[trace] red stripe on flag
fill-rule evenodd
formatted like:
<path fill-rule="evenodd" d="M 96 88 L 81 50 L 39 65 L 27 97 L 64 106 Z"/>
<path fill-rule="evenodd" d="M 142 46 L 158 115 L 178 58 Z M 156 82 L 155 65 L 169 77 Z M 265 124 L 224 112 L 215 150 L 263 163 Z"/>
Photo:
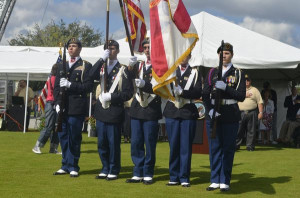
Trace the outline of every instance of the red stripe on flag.
<path fill-rule="evenodd" d="M 180 31 L 180 32 L 185 33 L 189 30 L 191 24 L 191 20 L 190 16 L 187 11 L 182 1 L 183 0 L 179 0 L 179 2 L 176 10 L 173 16 L 173 19 L 175 24 Z"/>
<path fill-rule="evenodd" d="M 129 4 L 127 5 L 129 5 L 138 13 L 143 17 L 144 17 L 142 10 L 139 8 L 141 7 L 139 7 L 134 3 L 131 1 L 126 2 Z"/>
<path fill-rule="evenodd" d="M 151 8 L 150 9 L 150 26 L 151 32 L 150 30 L 151 36 L 151 62 L 153 66 L 154 71 L 158 77 L 162 77 L 168 70 L 168 66 L 162 35 L 158 11 L 158 7 L 156 6 Z"/>

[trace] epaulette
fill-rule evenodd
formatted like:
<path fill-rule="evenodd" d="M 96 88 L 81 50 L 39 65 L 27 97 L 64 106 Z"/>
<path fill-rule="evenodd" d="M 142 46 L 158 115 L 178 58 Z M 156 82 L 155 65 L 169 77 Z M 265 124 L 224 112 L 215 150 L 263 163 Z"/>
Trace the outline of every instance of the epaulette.
<path fill-rule="evenodd" d="M 91 64 L 91 63 L 85 60 L 82 61 L 86 63 L 84 64 Z"/>

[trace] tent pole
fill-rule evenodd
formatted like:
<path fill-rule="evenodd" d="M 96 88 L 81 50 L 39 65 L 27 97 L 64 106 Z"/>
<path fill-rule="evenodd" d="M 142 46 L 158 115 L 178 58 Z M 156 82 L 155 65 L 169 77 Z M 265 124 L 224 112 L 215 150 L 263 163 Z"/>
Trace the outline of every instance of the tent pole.
<path fill-rule="evenodd" d="M 27 73 L 27 81 L 26 90 L 25 105 L 25 111 L 24 118 L 23 133 L 27 132 L 26 131 L 26 127 L 27 117 L 27 113 L 28 99 L 28 94 L 29 80 L 29 73 Z"/>

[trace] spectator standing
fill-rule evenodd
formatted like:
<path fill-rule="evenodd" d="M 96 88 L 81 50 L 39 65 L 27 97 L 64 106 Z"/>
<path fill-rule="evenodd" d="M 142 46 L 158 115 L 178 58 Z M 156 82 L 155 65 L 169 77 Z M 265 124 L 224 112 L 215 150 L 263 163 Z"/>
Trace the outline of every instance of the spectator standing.
<path fill-rule="evenodd" d="M 27 82 L 24 80 L 20 80 L 18 86 L 18 88 L 14 95 L 16 96 L 23 97 L 24 101 L 24 105 L 26 102 L 26 92 Z M 29 121 L 30 121 L 31 107 L 29 105 L 32 100 L 34 96 L 33 90 L 29 87 L 28 88 L 28 93 L 27 108 L 26 125 L 26 131 L 28 131 Z"/>
<path fill-rule="evenodd" d="M 45 124 L 44 128 L 40 131 L 40 135 L 32 151 L 37 154 L 41 154 L 42 153 L 40 149 L 44 147 L 50 136 L 51 141 L 49 153 L 61 154 L 61 152 L 58 152 L 58 149 L 59 141 L 57 132 L 55 132 L 55 124 L 57 116 L 57 114 L 54 107 L 54 96 L 53 94 L 55 81 L 58 65 L 54 64 L 51 71 L 50 77 L 47 81 L 46 84 L 48 92 L 47 95 L 45 107 Z"/>
<path fill-rule="evenodd" d="M 257 121 L 261 119 L 263 116 L 263 101 L 260 93 L 257 88 L 256 88 L 251 85 L 252 81 L 248 74 L 245 74 L 246 84 L 246 97 L 244 101 L 242 102 L 238 102 L 239 108 L 241 112 L 241 120 L 239 123 L 239 128 L 236 143 L 236 149 L 239 149 L 244 137 L 246 132 L 246 147 L 248 151 L 254 151 L 255 147 L 255 140 L 257 125 Z M 259 109 L 259 113 L 257 112 L 257 108 Z"/>

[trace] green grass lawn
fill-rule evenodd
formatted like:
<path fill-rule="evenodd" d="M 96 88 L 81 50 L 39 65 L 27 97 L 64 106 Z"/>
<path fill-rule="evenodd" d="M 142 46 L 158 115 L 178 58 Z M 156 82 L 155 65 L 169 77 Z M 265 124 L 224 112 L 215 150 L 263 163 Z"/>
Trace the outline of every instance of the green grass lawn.
<path fill-rule="evenodd" d="M 122 160 L 122 168 L 118 180 L 112 181 L 98 180 L 94 179 L 101 169 L 101 164 L 97 150 L 97 138 L 88 138 L 86 134 L 83 135 L 82 150 L 81 156 L 79 164 L 81 168 L 79 178 L 70 178 L 69 175 L 57 176 L 51 175 L 60 168 L 61 155 L 49 154 L 49 143 L 42 150 L 43 154 L 40 155 L 34 154 L 31 150 L 40 133 L 36 132 L 29 132 L 25 134 L 18 132 L 0 132 L 0 197 L 6 198 L 9 197 L 48 197 L 52 198 L 63 197 L 165 197 L 258 197 L 300 197 L 300 149 L 274 147 L 272 146 L 257 146 L 255 152 L 247 152 L 243 146 L 235 156 L 232 178 L 231 191 L 224 193 L 220 193 L 220 191 L 207 192 L 205 189 L 209 184 L 210 173 L 208 155 L 196 154 L 192 155 L 191 188 L 183 188 L 179 186 L 170 187 L 165 185 L 169 181 L 168 170 L 169 148 L 167 142 L 157 144 L 157 158 L 154 181 L 154 185 L 132 184 L 125 183 L 126 178 L 132 177 L 132 168 L 133 166 L 130 155 L 130 144 L 121 144 Z"/>

